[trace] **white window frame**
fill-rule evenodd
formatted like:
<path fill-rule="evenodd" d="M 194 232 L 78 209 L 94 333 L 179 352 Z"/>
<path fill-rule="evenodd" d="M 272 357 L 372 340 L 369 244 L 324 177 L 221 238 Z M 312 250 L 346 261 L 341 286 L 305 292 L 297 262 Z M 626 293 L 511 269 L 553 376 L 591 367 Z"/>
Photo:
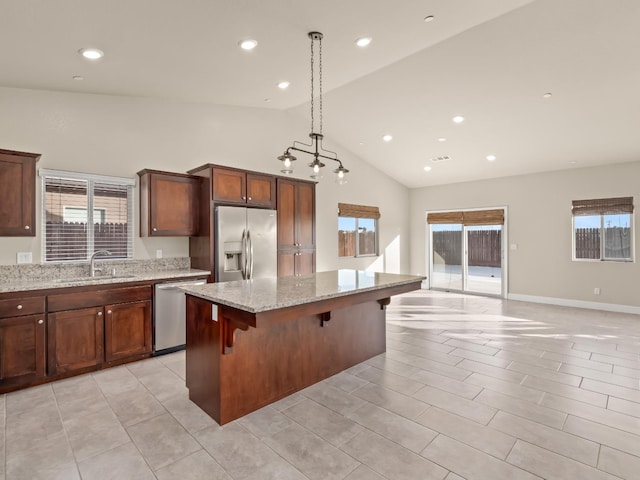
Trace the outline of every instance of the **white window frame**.
<path fill-rule="evenodd" d="M 370 257 L 374 257 L 379 255 L 378 251 L 379 241 L 379 223 L 378 219 L 374 218 L 362 218 L 362 220 L 373 220 L 374 222 L 375 233 L 374 238 L 374 253 L 360 254 L 359 249 L 359 245 L 360 243 L 358 239 L 359 231 L 360 227 L 359 226 L 360 217 L 354 217 L 342 216 L 341 218 L 351 219 L 355 220 L 355 231 L 356 235 L 355 256 L 341 256 L 338 258 L 353 258 Z"/>
<path fill-rule="evenodd" d="M 572 260 L 578 262 L 610 262 L 635 263 L 635 244 L 634 240 L 635 236 L 634 221 L 634 213 L 626 213 L 630 219 L 629 227 L 631 236 L 630 243 L 630 258 L 610 258 L 605 256 L 605 235 L 604 214 L 590 215 L 594 217 L 599 216 L 600 218 L 600 258 L 577 258 L 576 253 L 576 232 L 575 221 L 578 216 L 572 215 Z"/>
<path fill-rule="evenodd" d="M 135 226 L 134 209 L 134 191 L 136 183 L 135 179 L 129 178 L 99 175 L 76 172 L 63 171 L 46 169 L 39 169 L 39 176 L 41 179 L 41 201 L 42 205 L 41 212 L 42 217 L 41 221 L 42 241 L 41 249 L 42 255 L 42 263 L 52 264 L 57 263 L 76 263 L 88 261 L 95 250 L 94 246 L 93 229 L 88 229 L 89 235 L 87 241 L 87 255 L 85 259 L 72 260 L 68 259 L 62 260 L 46 260 L 47 237 L 46 236 L 46 191 L 47 179 L 59 179 L 85 181 L 87 182 L 87 215 L 91 211 L 90 220 L 88 217 L 88 224 L 93 224 L 94 200 L 94 186 L 96 183 L 127 187 L 127 222 L 129 226 L 127 234 L 127 253 L 126 257 L 116 257 L 120 260 L 124 258 L 129 259 L 133 258 L 133 243 Z"/>

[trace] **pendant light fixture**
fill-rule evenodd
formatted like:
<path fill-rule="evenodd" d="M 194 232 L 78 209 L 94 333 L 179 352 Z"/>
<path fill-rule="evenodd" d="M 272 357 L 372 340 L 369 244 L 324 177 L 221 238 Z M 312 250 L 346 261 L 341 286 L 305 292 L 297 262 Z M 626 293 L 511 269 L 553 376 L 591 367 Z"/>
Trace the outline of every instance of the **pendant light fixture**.
<path fill-rule="evenodd" d="M 319 32 L 311 32 L 307 34 L 311 41 L 311 132 L 308 136 L 312 139 L 310 144 L 294 141 L 292 146 L 288 147 L 278 159 L 282 162 L 282 167 L 281 172 L 285 174 L 289 174 L 293 173 L 293 163 L 297 158 L 290 152 L 294 151 L 308 154 L 313 156 L 313 161 L 307 165 L 312 168 L 311 178 L 318 180 L 322 177 L 322 168 L 326 166 L 320 159 L 338 162 L 339 167 L 333 171 L 336 176 L 336 183 L 341 184 L 347 183 L 346 174 L 349 172 L 338 158 L 337 153 L 323 148 L 323 94 L 322 89 L 323 85 L 322 76 L 322 44 L 323 34 Z M 318 131 L 315 130 L 315 68 L 315 59 L 316 41 L 318 45 L 318 100 L 319 120 Z"/>

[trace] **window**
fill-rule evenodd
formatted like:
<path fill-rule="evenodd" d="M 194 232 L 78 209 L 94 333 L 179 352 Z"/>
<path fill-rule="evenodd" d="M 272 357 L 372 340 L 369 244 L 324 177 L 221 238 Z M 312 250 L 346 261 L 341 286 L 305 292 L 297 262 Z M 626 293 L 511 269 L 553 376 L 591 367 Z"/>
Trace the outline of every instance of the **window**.
<path fill-rule="evenodd" d="M 633 261 L 632 225 L 633 211 L 633 197 L 615 198 L 573 201 L 572 211 L 573 215 L 573 257 L 576 260 Z"/>
<path fill-rule="evenodd" d="M 133 188 L 136 182 L 132 179 L 100 176 L 70 172 L 57 171 L 40 169 L 39 174 L 42 178 L 43 224 L 43 258 L 45 262 L 72 261 L 87 261 L 95 250 L 108 249 L 112 254 L 111 258 L 133 258 Z"/>
<path fill-rule="evenodd" d="M 378 249 L 378 220 L 380 216 L 378 207 L 373 207 L 339 203 L 338 234 L 338 257 L 351 257 L 370 256 L 377 255 Z"/>

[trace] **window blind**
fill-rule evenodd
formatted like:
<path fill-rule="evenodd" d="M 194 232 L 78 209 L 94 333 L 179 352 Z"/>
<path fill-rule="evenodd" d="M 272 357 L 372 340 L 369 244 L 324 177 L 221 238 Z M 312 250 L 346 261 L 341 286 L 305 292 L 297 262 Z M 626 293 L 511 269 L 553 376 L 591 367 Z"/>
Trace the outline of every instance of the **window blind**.
<path fill-rule="evenodd" d="M 339 203 L 338 206 L 339 212 L 339 216 L 344 217 L 364 218 L 379 219 L 380 215 L 379 208 L 372 206 L 357 205 L 353 204 Z"/>
<path fill-rule="evenodd" d="M 504 213 L 502 209 L 491 209 L 489 210 L 459 211 L 429 213 L 427 216 L 427 223 L 432 224 L 461 224 L 469 226 L 476 225 L 504 225 Z"/>
<path fill-rule="evenodd" d="M 574 200 L 572 203 L 572 215 L 577 216 L 602 215 L 629 213 L 633 213 L 634 209 L 633 201 L 633 197 L 620 197 L 618 198 L 590 199 L 586 200 Z"/>
<path fill-rule="evenodd" d="M 68 172 L 41 170 L 43 194 L 43 257 L 45 262 L 62 261 L 87 261 L 93 252 L 103 249 L 109 250 L 112 254 L 109 258 L 131 258 L 133 254 L 133 189 L 136 181 L 127 178 L 105 177 Z"/>

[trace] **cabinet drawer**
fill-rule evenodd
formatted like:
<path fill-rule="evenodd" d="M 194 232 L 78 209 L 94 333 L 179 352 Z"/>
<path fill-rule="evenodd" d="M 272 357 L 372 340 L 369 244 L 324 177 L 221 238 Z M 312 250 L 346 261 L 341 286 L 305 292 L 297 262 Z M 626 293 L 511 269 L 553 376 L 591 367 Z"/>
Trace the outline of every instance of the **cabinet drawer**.
<path fill-rule="evenodd" d="M 101 306 L 108 304 L 131 302 L 141 300 L 150 300 L 152 292 L 151 285 L 144 285 L 142 286 L 106 289 L 76 293 L 53 294 L 48 296 L 48 311 L 52 312 L 82 308 Z"/>
<path fill-rule="evenodd" d="M 16 298 L 14 299 L 0 300 L 0 318 L 12 317 L 17 316 L 41 313 L 45 311 L 45 296 L 35 296 L 37 297 Z"/>

